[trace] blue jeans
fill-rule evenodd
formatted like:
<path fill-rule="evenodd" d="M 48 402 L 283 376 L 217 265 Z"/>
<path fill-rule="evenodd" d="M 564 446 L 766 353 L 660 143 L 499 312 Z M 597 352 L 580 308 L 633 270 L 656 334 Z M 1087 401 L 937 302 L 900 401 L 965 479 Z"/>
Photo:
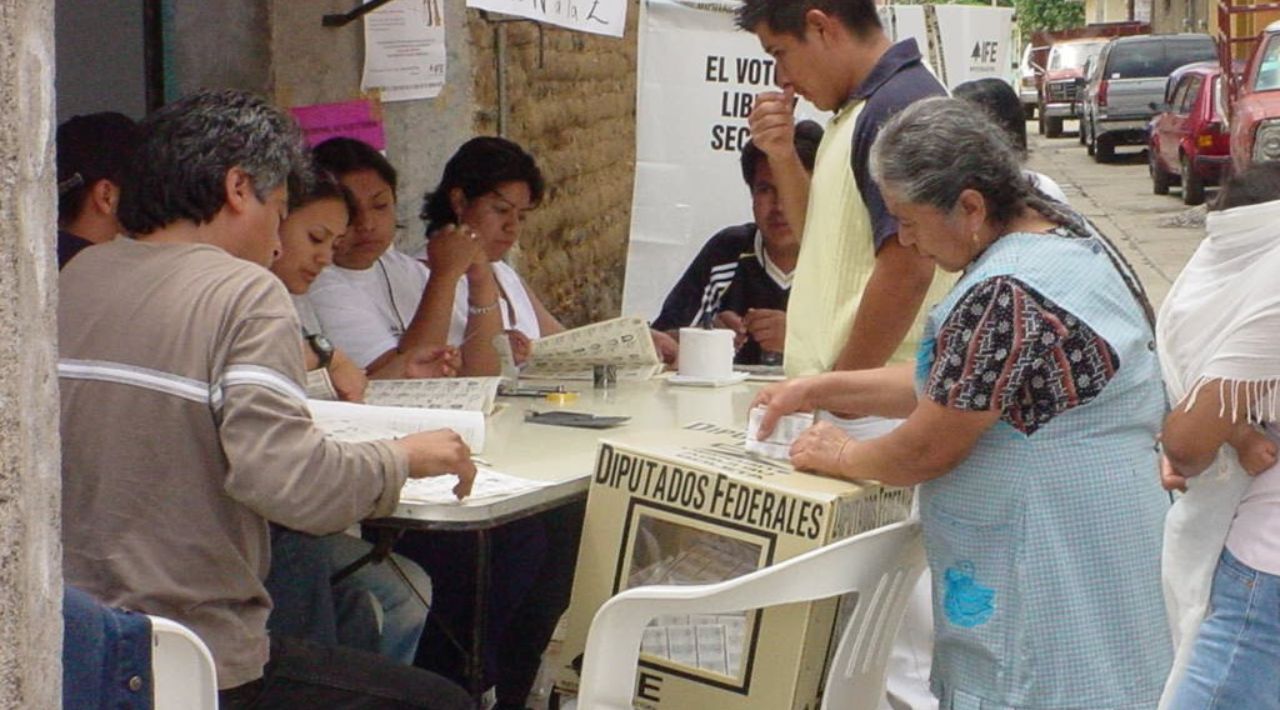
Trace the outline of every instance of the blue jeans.
<path fill-rule="evenodd" d="M 427 620 L 432 588 L 430 579 L 421 566 L 399 555 L 394 554 L 386 561 L 365 565 L 349 577 L 335 585 L 335 591 L 340 597 L 348 590 L 361 590 L 371 594 L 381 615 L 379 653 L 405 665 L 412 665 Z M 324 537 L 328 544 L 332 571 L 336 572 L 367 553 L 372 546 L 364 540 L 343 533 Z M 405 583 L 406 579 L 422 595 L 422 599 Z M 404 578 L 391 565 L 392 560 L 397 565 Z M 339 627 L 344 622 L 339 613 Z"/>
<path fill-rule="evenodd" d="M 300 639 L 327 646 L 338 645 L 380 653 L 405 665 L 412 663 L 427 617 L 427 608 L 388 563 L 367 564 L 336 585 L 330 585 L 330 576 L 372 549 L 369 542 L 342 533 L 314 536 L 272 525 L 272 568 L 265 584 L 274 602 L 267 626 L 272 635 Z M 430 580 L 419 566 L 401 557 L 393 556 L 411 583 L 430 601 Z"/>
<path fill-rule="evenodd" d="M 1210 614 L 1201 625 L 1187 670 L 1173 698 L 1170 710 L 1280 710 L 1280 577 L 1263 573 L 1248 567 L 1224 548 L 1214 577 L 1210 601 Z"/>

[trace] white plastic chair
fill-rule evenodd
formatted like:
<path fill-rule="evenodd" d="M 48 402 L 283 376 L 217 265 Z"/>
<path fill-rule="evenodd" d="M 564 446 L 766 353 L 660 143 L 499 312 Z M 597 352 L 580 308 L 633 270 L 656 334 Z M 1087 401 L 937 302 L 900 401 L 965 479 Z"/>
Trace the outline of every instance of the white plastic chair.
<path fill-rule="evenodd" d="M 215 665 L 211 654 L 204 642 L 191 630 L 179 623 L 162 617 L 149 616 L 152 626 L 152 671 L 154 690 L 154 706 L 156 710 L 218 710 L 218 700 Z"/>
<path fill-rule="evenodd" d="M 925 565 L 920 522 L 915 518 L 863 533 L 741 577 L 709 585 L 639 587 L 622 592 L 606 602 L 596 614 L 588 633 L 576 707 L 585 710 L 632 710 L 636 669 L 644 628 L 656 615 L 728 613 L 784 604 L 822 599 L 855 591 L 859 593 L 855 609 L 843 633 L 827 677 L 822 710 L 875 710 L 884 692 L 886 663 L 908 598 Z M 572 710 L 576 704 L 571 701 L 561 707 Z"/>

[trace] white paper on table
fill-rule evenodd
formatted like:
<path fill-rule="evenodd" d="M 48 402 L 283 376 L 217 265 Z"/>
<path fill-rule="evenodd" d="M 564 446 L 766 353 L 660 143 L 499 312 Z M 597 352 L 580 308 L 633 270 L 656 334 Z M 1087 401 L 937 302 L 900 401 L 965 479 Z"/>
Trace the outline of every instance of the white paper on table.
<path fill-rule="evenodd" d="M 757 406 L 750 409 L 747 432 L 743 445 L 747 451 L 778 460 L 790 460 L 790 449 L 796 438 L 814 423 L 814 415 L 809 413 L 798 413 L 786 415 L 780 418 L 776 424 L 773 432 L 764 440 L 758 440 L 760 424 L 766 411 L 764 407 Z"/>
<path fill-rule="evenodd" d="M 363 91 L 379 90 L 382 102 L 433 98 L 441 92 L 446 79 L 446 32 L 442 10 L 443 0 L 395 0 L 366 15 L 364 20 L 365 58 L 361 87 Z"/>
<path fill-rule="evenodd" d="M 364 398 L 367 404 L 384 406 L 421 407 L 436 409 L 479 411 L 484 414 L 490 414 L 494 408 L 500 377 L 479 377 L 475 378 L 455 378 L 376 380 L 369 381 Z"/>
<path fill-rule="evenodd" d="M 401 490 L 400 501 L 424 504 L 442 504 L 463 505 L 479 502 L 490 502 L 495 498 L 508 497 L 525 493 L 550 485 L 546 482 L 529 480 L 485 468 L 478 468 L 476 477 L 473 482 L 472 492 L 467 498 L 460 501 L 454 496 L 452 489 L 457 483 L 457 476 L 449 475 L 407 480 Z"/>
<path fill-rule="evenodd" d="M 335 440 L 356 442 L 395 438 L 419 432 L 440 429 L 452 429 L 463 439 L 475 454 L 482 451 L 485 437 L 485 422 L 482 413 L 474 411 L 396 407 L 314 400 L 307 400 L 315 424 Z"/>
<path fill-rule="evenodd" d="M 573 379 L 591 379 L 594 365 L 612 365 L 616 367 L 619 380 L 649 379 L 662 371 L 663 364 L 653 344 L 650 329 L 646 321 L 637 317 L 624 317 L 596 323 L 544 337 L 533 342 L 529 361 L 522 371 L 522 377 Z"/>

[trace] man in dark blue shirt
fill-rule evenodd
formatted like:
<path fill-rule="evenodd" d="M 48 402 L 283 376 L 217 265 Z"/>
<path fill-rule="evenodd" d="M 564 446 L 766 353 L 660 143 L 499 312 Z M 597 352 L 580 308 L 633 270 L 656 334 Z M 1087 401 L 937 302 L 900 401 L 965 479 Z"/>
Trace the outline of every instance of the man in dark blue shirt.
<path fill-rule="evenodd" d="M 94 244 L 112 240 L 122 230 L 115 213 L 119 199 L 121 175 L 139 140 L 138 128 L 134 121 L 119 113 L 105 112 L 72 117 L 57 128 L 57 173 L 59 193 L 58 218 L 58 260 L 60 269 L 81 250 Z"/>
<path fill-rule="evenodd" d="M 786 312 L 792 276 L 800 248 L 800 230 L 792 228 L 782 210 L 770 165 L 761 149 L 748 142 L 741 154 L 742 176 L 752 194 L 753 222 L 728 227 L 714 235 L 704 246 L 666 298 L 660 315 L 653 323 L 653 328 L 677 336 L 680 327 L 717 326 L 736 331 L 738 352 L 735 361 L 740 364 L 761 364 L 765 352 L 780 354 L 784 351 Z M 824 130 L 814 121 L 804 121 L 795 126 L 794 147 L 807 171 L 811 171 Z"/>

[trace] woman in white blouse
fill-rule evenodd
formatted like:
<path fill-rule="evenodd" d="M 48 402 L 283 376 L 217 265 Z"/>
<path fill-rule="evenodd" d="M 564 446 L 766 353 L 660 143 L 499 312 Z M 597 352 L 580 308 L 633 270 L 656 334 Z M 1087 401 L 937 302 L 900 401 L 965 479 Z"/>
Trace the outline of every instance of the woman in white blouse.
<path fill-rule="evenodd" d="M 421 216 L 427 226 L 427 262 L 431 270 L 424 299 L 429 321 L 450 323 L 450 333 L 461 333 L 472 328 L 471 320 L 497 312 L 501 318 L 503 330 L 509 334 L 517 361 L 525 360 L 532 340 L 563 331 L 564 327 L 547 309 L 504 258 L 520 237 L 527 214 L 539 204 L 544 192 L 544 179 L 533 158 L 517 144 L 499 137 L 476 137 L 463 144 L 447 162 L 438 187 L 426 195 Z M 471 297 L 477 287 L 493 288 L 497 296 L 489 301 Z M 465 294 L 469 305 L 464 312 L 454 302 Z M 474 240 L 450 229 L 455 224 L 470 232 Z"/>

